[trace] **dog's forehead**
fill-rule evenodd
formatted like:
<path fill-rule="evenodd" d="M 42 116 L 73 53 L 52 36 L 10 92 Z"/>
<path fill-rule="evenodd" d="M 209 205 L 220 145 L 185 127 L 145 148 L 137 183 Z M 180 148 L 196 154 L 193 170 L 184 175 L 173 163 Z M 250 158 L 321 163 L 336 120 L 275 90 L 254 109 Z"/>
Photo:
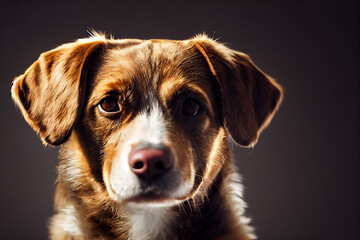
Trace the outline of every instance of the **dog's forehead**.
<path fill-rule="evenodd" d="M 106 49 L 103 62 L 100 67 L 95 80 L 95 92 L 99 95 L 113 90 L 121 92 L 132 87 L 144 92 L 154 91 L 165 97 L 169 95 L 169 91 L 174 91 L 182 85 L 190 84 L 201 85 L 207 88 L 204 81 L 208 76 L 210 72 L 205 61 L 192 43 L 188 41 L 162 40 L 148 40 L 144 41 L 131 42 L 131 44 L 119 44 Z M 168 91 L 160 91 L 165 88 Z"/>
<path fill-rule="evenodd" d="M 190 60 L 194 52 L 190 51 L 191 45 L 186 41 L 162 40 L 148 40 L 129 45 L 118 45 L 117 47 L 113 47 L 106 52 L 105 60 L 103 66 L 106 72 L 112 72 L 113 75 L 118 73 L 124 80 L 127 78 L 142 78 L 142 80 L 148 80 L 155 81 L 150 77 L 156 73 L 166 76 L 177 73 L 177 72 L 183 63 Z"/>
<path fill-rule="evenodd" d="M 142 40 L 134 42 L 130 42 L 127 44 L 123 42 L 111 47 L 107 53 L 107 55 L 111 60 L 112 62 L 117 59 L 123 57 L 130 57 L 135 58 L 138 60 L 151 60 L 155 61 L 160 58 L 165 58 L 175 60 L 180 54 L 184 54 L 186 49 L 193 47 L 188 41 L 174 40 L 152 39 L 150 40 Z"/>

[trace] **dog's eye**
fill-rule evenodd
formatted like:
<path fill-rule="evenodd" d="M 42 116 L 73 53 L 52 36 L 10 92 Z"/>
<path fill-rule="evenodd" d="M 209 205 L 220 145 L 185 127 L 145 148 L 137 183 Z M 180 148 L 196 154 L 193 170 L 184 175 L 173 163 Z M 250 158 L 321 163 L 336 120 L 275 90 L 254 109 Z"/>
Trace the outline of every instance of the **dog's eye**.
<path fill-rule="evenodd" d="M 101 110 L 105 112 L 111 113 L 115 113 L 121 111 L 120 106 L 117 98 L 113 96 L 109 96 L 109 97 L 104 98 L 100 103 L 99 105 Z"/>
<path fill-rule="evenodd" d="M 199 103 L 195 100 L 191 98 L 187 99 L 186 99 L 183 103 L 181 111 L 181 115 L 186 116 L 194 116 L 198 114 L 200 109 L 200 107 Z"/>

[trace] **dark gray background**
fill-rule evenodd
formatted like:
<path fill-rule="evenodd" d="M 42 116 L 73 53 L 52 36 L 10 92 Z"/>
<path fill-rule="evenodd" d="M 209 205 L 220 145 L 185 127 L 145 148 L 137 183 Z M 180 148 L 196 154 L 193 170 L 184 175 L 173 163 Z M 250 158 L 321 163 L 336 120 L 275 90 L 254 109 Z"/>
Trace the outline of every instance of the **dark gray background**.
<path fill-rule="evenodd" d="M 114 34 L 116 38 L 158 38 L 185 39 L 197 33 L 205 32 L 236 49 L 249 54 L 257 65 L 283 85 L 285 90 L 284 102 L 270 125 L 263 133 L 254 149 L 233 148 L 246 188 L 245 200 L 250 204 L 247 213 L 252 219 L 260 239 L 279 240 L 306 240 L 359 239 L 359 44 L 359 3 L 346 1 L 267 1 L 195 1 L 191 2 L 151 1 L 64 1 L 60 2 L 32 1 L 2 1 L 0 8 L 0 96 L 1 112 L 0 125 L 1 129 L 0 146 L 0 239 L 47 239 L 47 219 L 52 214 L 54 183 L 56 176 L 57 148 L 44 148 L 40 140 L 26 123 L 10 99 L 10 84 L 13 78 L 22 73 L 42 53 L 63 43 L 87 36 L 86 29 L 93 28 Z"/>

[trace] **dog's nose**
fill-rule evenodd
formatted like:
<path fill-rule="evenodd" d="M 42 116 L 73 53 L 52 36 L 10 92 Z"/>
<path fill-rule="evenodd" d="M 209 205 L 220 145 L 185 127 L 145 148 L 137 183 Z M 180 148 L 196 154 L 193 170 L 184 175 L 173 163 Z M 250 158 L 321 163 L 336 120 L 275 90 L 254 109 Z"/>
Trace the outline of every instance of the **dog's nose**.
<path fill-rule="evenodd" d="M 129 164 L 132 171 L 134 173 L 140 178 L 144 180 L 150 184 L 155 178 L 160 176 L 166 173 L 172 166 L 173 162 L 170 154 L 170 150 L 166 149 L 144 148 L 146 149 L 140 149 L 135 151 L 130 155 L 129 160 Z"/>

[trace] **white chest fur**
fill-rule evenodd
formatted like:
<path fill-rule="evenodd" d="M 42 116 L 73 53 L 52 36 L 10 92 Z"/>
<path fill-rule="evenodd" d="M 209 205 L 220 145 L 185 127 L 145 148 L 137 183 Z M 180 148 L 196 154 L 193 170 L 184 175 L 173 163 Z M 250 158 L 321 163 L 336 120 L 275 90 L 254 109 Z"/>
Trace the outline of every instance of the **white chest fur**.
<path fill-rule="evenodd" d="M 157 207 L 143 206 L 140 208 L 129 208 L 131 229 L 130 230 L 131 240 L 157 240 L 166 239 L 166 234 L 170 231 L 169 226 L 171 226 L 175 216 L 173 212 L 167 207 Z"/>

